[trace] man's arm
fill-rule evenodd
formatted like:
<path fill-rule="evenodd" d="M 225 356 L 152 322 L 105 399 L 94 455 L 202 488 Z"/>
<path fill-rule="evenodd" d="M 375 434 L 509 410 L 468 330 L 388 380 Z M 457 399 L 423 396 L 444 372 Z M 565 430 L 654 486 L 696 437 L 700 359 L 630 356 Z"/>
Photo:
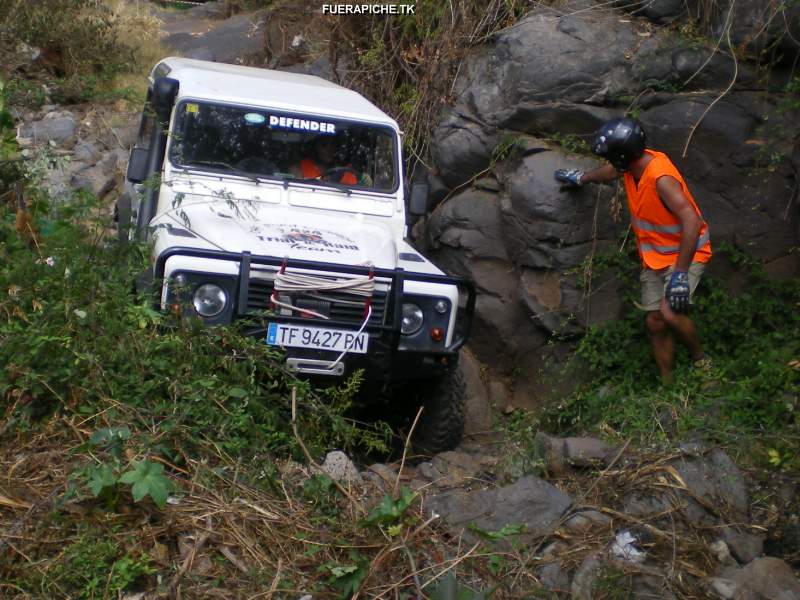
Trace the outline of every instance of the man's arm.
<path fill-rule="evenodd" d="M 682 231 L 679 254 L 674 269 L 687 272 L 695 253 L 700 230 L 702 223 L 697 213 L 683 192 L 680 183 L 674 178 L 670 176 L 662 176 L 657 179 L 656 186 L 659 197 L 670 212 L 677 217 L 682 226 Z"/>
<path fill-rule="evenodd" d="M 620 177 L 621 173 L 616 170 L 611 164 L 605 164 L 591 171 L 585 172 L 579 169 L 557 169 L 554 173 L 555 179 L 564 184 L 561 190 L 577 188 L 587 183 L 601 183 L 611 181 Z"/>
<path fill-rule="evenodd" d="M 584 173 L 580 181 L 581 184 L 592 183 L 602 183 L 612 181 L 621 177 L 622 173 L 618 171 L 612 165 L 607 163 L 591 171 Z"/>

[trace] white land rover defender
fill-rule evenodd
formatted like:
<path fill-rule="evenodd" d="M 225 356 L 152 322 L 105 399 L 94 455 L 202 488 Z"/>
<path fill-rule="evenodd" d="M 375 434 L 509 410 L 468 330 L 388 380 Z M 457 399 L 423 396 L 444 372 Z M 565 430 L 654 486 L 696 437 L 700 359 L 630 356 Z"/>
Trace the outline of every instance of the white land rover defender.
<path fill-rule="evenodd" d="M 415 184 L 406 207 L 400 135 L 397 123 L 357 93 L 317 77 L 179 58 L 166 58 L 153 69 L 137 142 L 130 156 L 127 178 L 132 185 L 117 207 L 121 231 L 154 244 L 152 278 L 160 288 L 160 309 L 180 309 L 214 326 L 245 317 L 257 324 L 247 332 L 285 350 L 287 367 L 299 373 L 340 377 L 363 368 L 366 380 L 396 391 L 393 402 L 424 403 L 426 407 L 415 434 L 416 446 L 434 452 L 457 445 L 463 430 L 463 385 L 455 370 L 459 350 L 466 341 L 476 297 L 470 282 L 445 275 L 406 242 L 406 213 L 425 214 L 428 187 Z"/>

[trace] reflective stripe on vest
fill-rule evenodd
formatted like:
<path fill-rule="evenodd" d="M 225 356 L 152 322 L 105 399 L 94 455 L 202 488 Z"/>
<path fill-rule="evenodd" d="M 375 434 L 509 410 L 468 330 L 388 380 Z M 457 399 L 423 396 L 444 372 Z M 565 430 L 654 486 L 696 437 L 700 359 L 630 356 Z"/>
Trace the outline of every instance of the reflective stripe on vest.
<path fill-rule="evenodd" d="M 663 233 L 682 233 L 683 228 L 681 224 L 668 225 L 658 224 L 633 216 L 631 221 L 636 228 L 646 231 L 653 231 Z"/>
<path fill-rule="evenodd" d="M 639 247 L 642 252 L 653 251 L 662 254 L 675 254 L 680 252 L 680 245 L 670 246 L 656 245 L 648 243 L 642 243 Z M 705 233 L 699 237 L 696 246 L 696 250 L 700 250 L 706 244 L 710 241 L 710 236 L 707 226 Z"/>

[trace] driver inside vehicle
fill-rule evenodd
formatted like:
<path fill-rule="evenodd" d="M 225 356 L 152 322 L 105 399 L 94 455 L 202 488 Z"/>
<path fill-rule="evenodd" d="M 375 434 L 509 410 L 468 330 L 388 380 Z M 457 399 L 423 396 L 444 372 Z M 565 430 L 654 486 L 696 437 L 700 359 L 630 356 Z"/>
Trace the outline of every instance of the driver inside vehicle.
<path fill-rule="evenodd" d="M 365 174 L 360 176 L 350 163 L 345 160 L 338 160 L 339 146 L 334 137 L 320 135 L 313 140 L 312 147 L 312 156 L 301 159 L 297 165 L 292 168 L 293 174 L 304 179 L 318 179 L 340 183 L 347 185 L 370 185 L 369 177 Z"/>

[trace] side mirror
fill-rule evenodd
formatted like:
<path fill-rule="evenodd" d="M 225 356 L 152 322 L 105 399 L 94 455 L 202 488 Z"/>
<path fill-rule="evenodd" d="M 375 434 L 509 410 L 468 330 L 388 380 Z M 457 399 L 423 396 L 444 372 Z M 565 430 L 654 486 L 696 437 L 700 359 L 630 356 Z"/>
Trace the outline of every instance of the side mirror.
<path fill-rule="evenodd" d="M 148 163 L 149 151 L 142 148 L 133 148 L 131 152 L 127 169 L 126 178 L 130 183 L 141 183 L 145 181 L 148 175 Z"/>
<path fill-rule="evenodd" d="M 429 187 L 426 183 L 414 183 L 411 187 L 411 192 L 409 202 L 409 213 L 416 216 L 421 216 L 426 214 L 428 209 Z"/>
<path fill-rule="evenodd" d="M 168 77 L 158 77 L 153 84 L 153 102 L 157 116 L 161 123 L 165 123 L 169 121 L 170 114 L 179 90 L 179 81 Z"/>

